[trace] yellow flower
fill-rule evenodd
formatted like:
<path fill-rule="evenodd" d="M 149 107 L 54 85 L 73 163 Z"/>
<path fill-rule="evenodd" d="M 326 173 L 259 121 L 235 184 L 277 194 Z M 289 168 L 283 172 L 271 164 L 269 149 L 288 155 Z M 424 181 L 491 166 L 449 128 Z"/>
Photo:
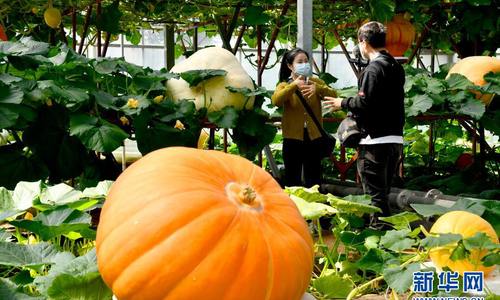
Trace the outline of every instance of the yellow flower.
<path fill-rule="evenodd" d="M 33 7 L 32 9 L 32 13 L 34 14 L 38 14 L 38 10 L 39 11 L 37 7 Z"/>
<path fill-rule="evenodd" d="M 36 244 L 37 242 L 37 240 L 35 236 L 33 235 L 29 235 L 28 240 L 28 244 Z"/>
<path fill-rule="evenodd" d="M 174 128 L 181 130 L 184 130 L 185 128 L 184 124 L 179 120 L 176 120 L 176 124 L 175 124 Z"/>
<path fill-rule="evenodd" d="M 127 117 L 123 116 L 120 118 L 120 122 L 121 121 L 123 125 L 129 125 L 130 123 Z"/>
<path fill-rule="evenodd" d="M 33 220 L 34 216 L 29 212 L 27 212 L 24 217 L 24 219 L 31 220 Z"/>
<path fill-rule="evenodd" d="M 161 103 L 159 102 L 163 101 L 164 97 L 163 95 L 158 95 L 160 96 L 156 96 L 154 99 L 155 104 L 156 103 Z"/>
<path fill-rule="evenodd" d="M 136 108 L 137 107 L 139 103 L 138 101 L 133 99 L 134 98 L 129 98 L 127 103 L 127 107 L 132 107 Z"/>
<path fill-rule="evenodd" d="M 52 106 L 53 104 L 51 99 L 48 99 L 46 102 L 47 106 Z"/>

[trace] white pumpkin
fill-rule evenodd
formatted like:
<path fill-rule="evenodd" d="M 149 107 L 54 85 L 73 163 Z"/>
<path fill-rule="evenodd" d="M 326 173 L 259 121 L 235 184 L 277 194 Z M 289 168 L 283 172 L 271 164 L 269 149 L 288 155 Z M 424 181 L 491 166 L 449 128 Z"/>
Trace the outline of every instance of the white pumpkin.
<path fill-rule="evenodd" d="M 254 90 L 253 82 L 234 55 L 229 51 L 220 47 L 210 47 L 198 51 L 185 60 L 181 61 L 169 71 L 175 73 L 182 73 L 190 70 L 213 69 L 222 69 L 227 71 L 227 75 L 212 78 L 205 81 L 206 98 L 207 100 L 208 112 L 220 110 L 227 106 L 233 106 L 238 109 L 242 109 L 247 97 L 239 93 L 232 93 L 224 87 L 229 86 L 240 88 L 247 88 Z M 167 88 L 172 100 L 194 99 L 197 109 L 204 107 L 204 96 L 201 82 L 197 87 L 190 87 L 186 81 L 181 79 L 170 79 L 167 83 Z M 253 108 L 254 96 L 252 96 L 247 103 L 246 108 Z M 210 106 L 210 99 L 213 100 Z"/>

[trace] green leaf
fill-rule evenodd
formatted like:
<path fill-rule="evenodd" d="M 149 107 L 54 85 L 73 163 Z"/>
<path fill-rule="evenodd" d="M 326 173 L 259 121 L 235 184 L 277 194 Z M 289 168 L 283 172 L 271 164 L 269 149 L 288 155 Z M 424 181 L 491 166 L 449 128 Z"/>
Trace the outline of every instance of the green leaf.
<path fill-rule="evenodd" d="M 491 5 L 491 0 L 467 0 L 471 5 L 476 6 L 487 6 Z"/>
<path fill-rule="evenodd" d="M 13 192 L 13 200 L 15 204 L 15 208 L 18 210 L 25 210 L 33 206 L 34 201 L 39 198 L 42 192 L 42 181 L 30 182 L 20 181 L 16 186 Z"/>
<path fill-rule="evenodd" d="M 481 216 L 484 212 L 486 208 L 482 205 L 475 201 L 465 198 L 460 198 L 459 200 L 455 202 L 450 209 L 450 211 L 465 211 L 476 214 L 476 215 Z"/>
<path fill-rule="evenodd" d="M 47 298 L 42 296 L 34 297 L 28 295 L 20 292 L 18 291 L 18 287 L 16 284 L 9 280 L 4 278 L 0 278 L 0 299 L 5 300 L 44 300 Z"/>
<path fill-rule="evenodd" d="M 32 220 L 20 220 L 11 221 L 10 224 L 20 228 L 24 228 L 38 235 L 45 241 L 51 240 L 55 237 L 74 231 L 76 232 L 82 229 L 89 227 L 91 222 L 91 217 L 89 214 L 62 206 L 52 211 L 45 211 L 39 214 Z"/>
<path fill-rule="evenodd" d="M 223 110 L 215 111 L 214 111 L 208 114 L 208 118 L 210 122 L 222 128 L 231 129 L 236 127 L 238 120 L 238 110 L 232 106 L 227 106 L 222 109 Z"/>
<path fill-rule="evenodd" d="M 202 70 L 191 70 L 181 73 L 180 76 L 182 79 L 189 83 L 189 87 L 193 87 L 197 86 L 203 81 L 216 77 L 220 76 L 224 76 L 228 75 L 226 70 L 218 69 L 204 69 Z"/>
<path fill-rule="evenodd" d="M 116 99 L 110 94 L 104 91 L 100 91 L 92 93 L 95 98 L 97 102 L 97 104 L 106 109 L 118 110 L 118 108 L 116 104 Z"/>
<path fill-rule="evenodd" d="M 12 194 L 10 191 L 3 187 L 0 187 L 0 211 L 12 211 L 16 210 L 16 206 L 13 199 Z"/>
<path fill-rule="evenodd" d="M 44 106 L 37 110 L 38 115 L 36 121 L 28 126 L 23 135 L 23 142 L 28 146 L 35 156 L 47 166 L 50 172 L 50 181 L 56 183 L 80 176 L 83 172 L 84 166 L 89 160 L 88 152 L 78 138 L 69 135 L 69 123 L 68 110 L 58 105 L 54 104 L 52 107 Z M 37 179 L 46 179 L 38 177 Z"/>
<path fill-rule="evenodd" d="M 395 14 L 394 12 L 396 7 L 396 5 L 395 1 L 387 0 L 370 0 L 369 3 L 371 20 L 376 21 L 383 23 L 385 23 L 393 19 Z"/>
<path fill-rule="evenodd" d="M 96 273 L 100 271 L 98 271 L 97 262 L 96 249 L 94 248 L 86 254 L 82 256 L 76 258 L 72 260 L 57 263 L 51 268 L 46 276 L 37 276 L 34 281 L 37 288 L 41 293 L 46 293 L 54 281 L 59 275 L 63 274 L 67 274 L 71 275 L 75 277 L 88 274 Z"/>
<path fill-rule="evenodd" d="M 373 206 L 361 203 L 354 202 L 346 200 L 344 200 L 329 194 L 328 197 L 328 201 L 331 205 L 333 207 L 339 210 L 344 213 L 350 213 L 358 215 L 361 215 L 365 213 L 372 213 L 381 212 L 380 208 Z"/>
<path fill-rule="evenodd" d="M 120 33 L 120 21 L 123 14 L 119 10 L 119 3 L 114 2 L 103 9 L 102 13 L 101 13 L 99 22 L 96 27 L 100 30 L 116 35 Z"/>
<path fill-rule="evenodd" d="M 255 136 L 247 133 L 252 130 L 256 127 L 261 127 L 257 124 L 251 127 L 246 127 L 238 125 L 233 131 L 232 139 L 236 143 L 238 147 L 239 153 L 245 155 L 248 160 L 253 160 L 258 153 L 266 146 L 272 143 L 277 132 L 277 130 L 275 127 L 267 125 L 263 126 L 261 131 L 255 132 Z M 240 114 L 240 120 L 242 119 Z"/>
<path fill-rule="evenodd" d="M 458 243 L 457 247 L 454 249 L 450 256 L 450 260 L 455 262 L 456 261 L 462 260 L 467 258 L 468 249 L 467 251 L 464 245 L 463 240 L 460 240 Z"/>
<path fill-rule="evenodd" d="M 358 266 L 364 269 L 371 270 L 379 274 L 380 274 L 392 264 L 397 262 L 396 257 L 392 254 L 380 249 L 376 248 L 371 248 L 357 263 Z"/>
<path fill-rule="evenodd" d="M 387 268 L 383 270 L 383 275 L 386 281 L 391 288 L 394 289 L 397 293 L 402 294 L 409 289 L 413 282 L 413 273 L 420 270 L 420 263 L 412 263 L 404 267 L 395 267 Z"/>
<path fill-rule="evenodd" d="M 481 260 L 482 261 L 484 266 L 487 267 L 493 266 L 496 265 L 500 265 L 500 253 L 496 252 L 498 253 L 490 253 L 484 256 Z"/>
<path fill-rule="evenodd" d="M 366 251 L 366 250 L 374 247 L 378 247 L 378 243 L 383 233 L 382 231 L 376 231 L 371 229 L 367 229 L 360 232 L 345 231 L 341 232 L 340 237 L 342 243 L 347 247 L 352 247 L 361 251 Z"/>
<path fill-rule="evenodd" d="M 314 202 L 310 203 L 296 196 L 292 195 L 289 197 L 294 201 L 303 217 L 308 220 L 316 220 L 323 216 L 335 214 L 339 212 L 338 210 L 328 205 L 323 204 Z"/>
<path fill-rule="evenodd" d="M 372 204 L 371 203 L 371 196 L 369 195 L 349 195 L 344 197 L 341 199 L 346 200 L 352 202 L 368 205 Z"/>
<path fill-rule="evenodd" d="M 485 210 L 485 207 L 473 201 L 466 198 L 460 198 L 453 206 L 449 208 L 437 205 L 421 204 L 410 204 L 411 207 L 419 214 L 425 217 L 429 217 L 435 215 L 439 216 L 451 211 L 467 211 L 475 214 L 481 216 Z"/>
<path fill-rule="evenodd" d="M 421 94 L 417 94 L 413 96 L 411 96 L 407 102 L 405 98 L 405 111 L 407 116 L 416 116 L 420 113 L 424 113 L 425 112 L 432 107 L 433 103 L 432 99 L 426 95 Z"/>
<path fill-rule="evenodd" d="M 58 206 L 63 205 L 74 202 L 78 200 L 82 197 L 82 192 L 74 189 L 75 188 L 71 187 L 64 183 L 62 183 L 48 188 L 43 195 L 40 200 L 41 203 L 53 206 Z"/>
<path fill-rule="evenodd" d="M 18 106 L 22 102 L 24 94 L 21 90 L 16 87 L 10 86 L 6 86 L 0 85 L 0 130 L 6 128 L 13 126 L 17 121 L 19 117 L 20 112 Z"/>
<path fill-rule="evenodd" d="M 449 90 L 465 90 L 470 87 L 475 85 L 474 84 L 468 79 L 464 75 L 456 73 L 452 73 L 446 80 Z"/>
<path fill-rule="evenodd" d="M 76 135 L 87 148 L 102 153 L 110 153 L 122 145 L 123 142 L 129 135 L 117 126 L 97 117 L 84 114 L 78 114 L 71 117 L 70 122 L 70 132 L 72 135 Z"/>
<path fill-rule="evenodd" d="M 492 293 L 492 294 L 484 298 L 484 300 L 500 300 L 500 295 L 499 295 Z"/>
<path fill-rule="evenodd" d="M 39 160 L 35 157 L 26 155 L 23 150 L 25 146 L 19 143 L 15 143 L 7 146 L 0 146 L 0 171 L 0 186 L 3 186 L 9 189 L 14 189 L 17 183 L 24 181 L 34 181 L 47 178 L 49 172 L 46 166 Z"/>
<path fill-rule="evenodd" d="M 319 185 L 315 185 L 314 187 L 308 188 L 299 186 L 291 187 L 287 187 L 286 186 L 285 191 L 289 196 L 293 195 L 307 202 L 311 203 L 315 202 L 322 203 L 326 203 L 328 198 L 327 196 L 320 193 L 319 190 Z"/>
<path fill-rule="evenodd" d="M 267 13 L 266 15 L 264 8 L 260 6 L 255 6 L 251 5 L 253 6 L 248 6 L 245 12 L 244 19 L 244 23 L 248 25 L 263 25 L 270 21 L 270 17 Z"/>
<path fill-rule="evenodd" d="M 475 98 L 469 98 L 465 103 L 455 104 L 451 106 L 452 110 L 465 115 L 468 115 L 478 120 L 482 117 L 486 109 L 485 104 L 485 103 L 479 100 L 473 99 Z"/>
<path fill-rule="evenodd" d="M 500 95 L 500 73 L 488 72 L 490 73 L 484 74 L 484 78 L 487 83 L 481 88 L 487 93 L 491 93 L 498 94 Z"/>
<path fill-rule="evenodd" d="M 379 219 L 385 222 L 392 224 L 397 229 L 405 229 L 409 228 L 409 224 L 415 221 L 422 220 L 416 213 L 408 212 L 404 212 L 388 217 L 380 217 Z"/>
<path fill-rule="evenodd" d="M 75 256 L 69 252 L 60 252 L 51 244 L 43 242 L 30 245 L 7 242 L 0 242 L 0 264 L 17 267 L 28 267 L 37 270 L 43 265 L 50 265 L 62 261 L 72 260 Z"/>
<path fill-rule="evenodd" d="M 381 239 L 380 244 L 391 250 L 396 251 L 402 251 L 407 249 L 411 247 L 415 242 L 415 240 L 406 237 L 411 233 L 411 230 L 405 229 L 404 230 L 392 231 L 387 231 L 385 235 Z"/>
<path fill-rule="evenodd" d="M 464 101 L 470 93 L 462 90 L 463 91 L 458 91 L 455 93 L 447 93 L 446 96 L 446 100 L 447 100 L 458 105 Z"/>
<path fill-rule="evenodd" d="M 246 134 L 251 136 L 255 136 L 262 132 L 267 127 L 266 123 L 268 116 L 266 112 L 258 108 L 254 108 L 253 110 L 243 110 L 239 112 L 239 117 L 237 127 L 242 130 Z"/>
<path fill-rule="evenodd" d="M 169 100 L 167 101 L 163 101 L 158 108 L 162 116 L 161 120 L 165 122 L 169 122 L 177 120 L 182 120 L 188 118 L 194 117 L 196 111 L 196 107 L 194 101 L 184 100 L 176 101 L 175 103 Z"/>
<path fill-rule="evenodd" d="M 63 274 L 54 279 L 51 286 L 47 291 L 47 295 L 54 300 L 108 300 L 113 296 L 113 292 L 105 285 L 99 273 L 92 273 L 81 276 L 74 277 L 68 274 Z"/>
<path fill-rule="evenodd" d="M 21 78 L 10 75 L 10 74 L 9 74 L 4 73 L 0 74 L 0 81 L 4 83 L 5 84 L 10 84 L 16 82 L 22 81 L 22 79 Z"/>
<path fill-rule="evenodd" d="M 467 250 L 476 249 L 480 249 L 493 250 L 500 249 L 500 244 L 496 243 L 490 240 L 494 237 L 490 237 L 488 236 L 483 232 L 476 232 L 476 233 L 473 237 L 469 237 L 464 239 L 464 245 Z"/>
<path fill-rule="evenodd" d="M 453 243 L 454 243 L 462 239 L 462 236 L 459 234 L 445 233 L 441 233 L 437 235 L 439 236 L 428 236 L 425 238 L 420 242 L 421 246 L 428 248 L 438 247 L 447 245 Z"/>
<path fill-rule="evenodd" d="M 115 181 L 106 180 L 98 183 L 96 187 L 87 188 L 83 191 L 82 196 L 84 197 L 93 198 L 101 196 L 107 196 L 111 187 L 114 182 Z"/>
<path fill-rule="evenodd" d="M 317 279 L 313 281 L 313 287 L 319 292 L 323 294 L 325 298 L 336 298 L 334 299 L 342 298 L 346 298 L 353 289 L 353 284 L 350 280 L 342 278 L 341 276 L 333 275 L 324 276 Z"/>
<path fill-rule="evenodd" d="M 329 85 L 334 83 L 338 81 L 338 78 L 335 77 L 329 73 L 325 72 L 326 73 L 321 73 L 319 76 L 319 78 L 325 82 L 325 84 L 329 86 Z"/>
<path fill-rule="evenodd" d="M 247 97 L 249 97 L 261 95 L 267 96 L 268 95 L 268 91 L 263 87 L 257 87 L 257 88 L 253 90 L 247 87 L 239 88 L 229 86 L 224 87 L 231 92 L 234 93 L 239 93 Z"/>

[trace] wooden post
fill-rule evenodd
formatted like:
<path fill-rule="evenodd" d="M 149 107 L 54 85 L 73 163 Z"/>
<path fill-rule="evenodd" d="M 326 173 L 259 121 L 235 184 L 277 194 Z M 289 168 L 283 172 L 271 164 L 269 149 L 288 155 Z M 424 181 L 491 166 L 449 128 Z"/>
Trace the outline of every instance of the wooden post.
<path fill-rule="evenodd" d="M 175 35 L 174 29 L 174 25 L 168 25 L 165 27 L 166 33 L 165 37 L 166 39 L 166 60 L 167 70 L 170 70 L 175 64 L 175 48 L 174 33 Z"/>

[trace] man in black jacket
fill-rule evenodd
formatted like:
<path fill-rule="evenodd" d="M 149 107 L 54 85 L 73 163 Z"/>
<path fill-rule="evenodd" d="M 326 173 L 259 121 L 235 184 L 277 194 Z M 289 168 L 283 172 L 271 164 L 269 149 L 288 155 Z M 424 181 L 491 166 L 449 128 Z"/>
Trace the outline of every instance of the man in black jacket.
<path fill-rule="evenodd" d="M 393 177 L 396 171 L 403 144 L 403 128 L 405 120 L 404 105 L 404 89 L 405 75 L 402 67 L 385 49 L 386 28 L 383 24 L 376 22 L 369 22 L 360 28 L 358 32 L 358 42 L 361 53 L 365 58 L 369 59 L 369 63 L 358 79 L 358 96 L 344 99 L 340 98 L 325 97 L 325 108 L 340 109 L 347 109 L 355 118 L 363 137 L 359 144 L 359 153 L 357 166 L 364 192 L 372 196 L 372 204 L 382 209 L 382 214 L 376 214 L 372 222 L 377 222 L 379 216 L 389 216 L 391 212 L 388 197 Z"/>

